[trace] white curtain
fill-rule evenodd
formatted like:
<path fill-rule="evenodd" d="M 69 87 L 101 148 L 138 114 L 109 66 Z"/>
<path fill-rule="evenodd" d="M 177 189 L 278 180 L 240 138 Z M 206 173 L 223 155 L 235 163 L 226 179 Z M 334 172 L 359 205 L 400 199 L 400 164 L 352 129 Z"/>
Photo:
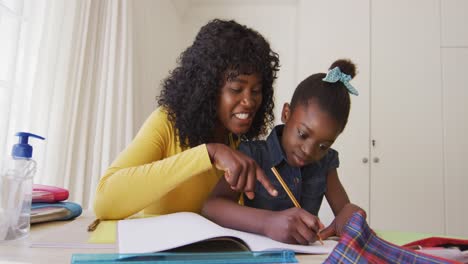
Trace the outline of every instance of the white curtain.
<path fill-rule="evenodd" d="M 18 131 L 28 131 L 45 137 L 47 141 L 31 140 L 34 150 L 33 157 L 38 163 L 38 170 L 34 179 L 35 183 L 39 183 L 65 187 L 71 192 L 69 200 L 79 203 L 86 209 L 90 205 L 100 176 L 118 153 L 133 137 L 134 115 L 132 77 L 133 66 L 131 1 L 123 0 L 80 0 L 72 1 L 50 0 L 33 0 L 24 2 L 21 14 L 18 48 L 14 57 L 15 65 L 9 88 L 0 90 L 2 117 L 0 133 L 2 155 L 6 157 L 15 141 L 13 134 Z"/>

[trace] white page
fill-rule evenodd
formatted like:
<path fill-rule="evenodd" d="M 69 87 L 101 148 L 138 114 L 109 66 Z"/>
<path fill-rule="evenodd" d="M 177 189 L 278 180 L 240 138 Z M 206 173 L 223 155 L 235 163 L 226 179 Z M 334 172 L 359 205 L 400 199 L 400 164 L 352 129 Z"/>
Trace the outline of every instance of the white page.
<path fill-rule="evenodd" d="M 327 254 L 331 252 L 335 246 L 336 246 L 337 242 L 332 240 L 324 240 L 324 245 L 320 245 L 319 241 L 307 246 L 304 245 L 288 244 L 273 240 L 268 237 L 250 233 L 229 229 L 227 229 L 232 235 L 241 239 L 249 246 L 252 251 L 282 250 L 286 249 L 294 251 L 298 253 L 319 254 Z"/>
<path fill-rule="evenodd" d="M 147 218 L 123 220 L 118 222 L 118 237 L 119 253 L 145 253 L 161 251 L 170 249 L 217 237 L 224 237 L 228 236 L 240 238 L 254 251 L 289 249 L 300 253 L 321 254 L 326 254 L 331 252 L 336 243 L 335 241 L 326 241 L 324 246 L 317 243 L 309 246 L 295 245 L 287 244 L 275 241 L 267 237 L 235 230 L 224 228 L 195 213 L 184 212 L 183 212 Z"/>
<path fill-rule="evenodd" d="M 184 212 L 171 214 L 154 217 L 137 219 L 122 220 L 118 222 L 118 237 L 119 253 L 144 253 L 161 251 L 170 249 L 215 237 L 219 237 L 226 236 L 226 232 L 223 228 L 200 216 L 194 213 Z"/>

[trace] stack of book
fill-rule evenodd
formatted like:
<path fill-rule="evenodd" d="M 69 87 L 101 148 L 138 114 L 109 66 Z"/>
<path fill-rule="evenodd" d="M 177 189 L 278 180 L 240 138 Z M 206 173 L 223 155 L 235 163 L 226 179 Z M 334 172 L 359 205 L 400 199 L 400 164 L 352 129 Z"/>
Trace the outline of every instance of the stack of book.
<path fill-rule="evenodd" d="M 34 184 L 33 187 L 32 198 L 31 215 L 30 220 L 31 224 L 53 221 L 68 220 L 78 217 L 82 212 L 81 205 L 71 202 L 64 201 L 69 198 L 69 193 L 66 189 L 53 186 Z"/>

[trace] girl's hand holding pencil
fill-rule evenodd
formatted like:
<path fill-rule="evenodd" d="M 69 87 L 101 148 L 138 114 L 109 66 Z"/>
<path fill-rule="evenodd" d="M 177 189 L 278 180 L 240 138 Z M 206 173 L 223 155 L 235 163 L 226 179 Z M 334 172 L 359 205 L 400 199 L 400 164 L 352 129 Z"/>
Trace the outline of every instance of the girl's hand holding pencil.
<path fill-rule="evenodd" d="M 302 208 L 293 207 L 282 211 L 268 211 L 269 216 L 263 225 L 264 229 L 262 233 L 267 236 L 273 239 L 284 243 L 308 245 L 317 241 L 320 241 L 317 234 L 323 226 L 319 219 Z"/>
<path fill-rule="evenodd" d="M 310 242 L 314 242 L 318 239 L 323 246 L 324 244 L 320 235 L 319 236 L 320 230 L 324 228 L 324 226 L 321 222 L 318 217 L 313 215 L 302 209 L 299 203 L 296 199 L 293 194 L 288 187 L 275 167 L 272 167 L 271 169 L 277 179 L 295 206 L 296 210 L 291 210 L 295 208 L 282 211 L 287 217 L 288 227 L 287 233 L 282 234 L 291 237 L 280 238 L 280 241 L 288 241 L 292 238 L 294 242 L 302 244 L 307 244 Z M 288 215 L 290 210 L 293 213 L 292 215 Z"/>

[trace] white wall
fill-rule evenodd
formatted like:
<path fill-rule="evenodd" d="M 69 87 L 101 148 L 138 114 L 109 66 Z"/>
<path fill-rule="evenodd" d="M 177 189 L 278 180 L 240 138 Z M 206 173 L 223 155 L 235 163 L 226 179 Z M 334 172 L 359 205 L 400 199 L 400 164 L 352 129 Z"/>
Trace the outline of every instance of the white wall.
<path fill-rule="evenodd" d="M 136 87 L 135 110 L 135 123 L 134 127 L 138 130 L 144 121 L 157 106 L 156 97 L 160 92 L 160 84 L 162 80 L 168 76 L 169 71 L 175 67 L 177 58 L 184 47 L 181 40 L 184 35 L 180 20 L 180 13 L 184 12 L 184 3 L 179 1 L 163 0 L 154 1 L 150 0 L 139 0 L 132 2 L 134 27 L 134 87 Z"/>

